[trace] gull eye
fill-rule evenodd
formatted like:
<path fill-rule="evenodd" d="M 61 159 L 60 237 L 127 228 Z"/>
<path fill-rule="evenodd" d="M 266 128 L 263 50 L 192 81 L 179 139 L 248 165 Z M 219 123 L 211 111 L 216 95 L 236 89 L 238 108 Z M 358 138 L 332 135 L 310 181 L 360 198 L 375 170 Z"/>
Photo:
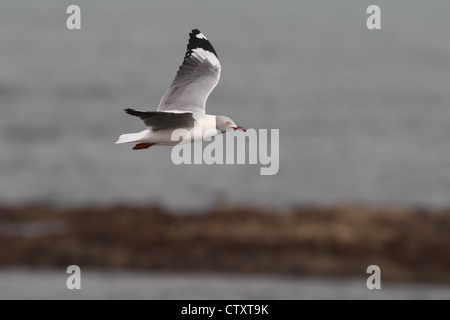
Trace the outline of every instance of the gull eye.
<path fill-rule="evenodd" d="M 227 125 L 230 125 L 230 123 L 231 122 L 227 121 L 226 120 L 225 125 L 229 126 Z"/>

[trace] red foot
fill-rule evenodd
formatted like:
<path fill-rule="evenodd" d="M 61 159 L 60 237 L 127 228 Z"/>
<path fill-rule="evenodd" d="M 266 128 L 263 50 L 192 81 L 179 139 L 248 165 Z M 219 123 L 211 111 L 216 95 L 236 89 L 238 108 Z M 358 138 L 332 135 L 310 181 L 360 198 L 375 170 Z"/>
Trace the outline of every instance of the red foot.
<path fill-rule="evenodd" d="M 140 144 L 136 144 L 133 148 L 133 150 L 139 150 L 146 149 L 152 146 L 153 145 L 155 144 L 153 143 L 138 143 Z"/>

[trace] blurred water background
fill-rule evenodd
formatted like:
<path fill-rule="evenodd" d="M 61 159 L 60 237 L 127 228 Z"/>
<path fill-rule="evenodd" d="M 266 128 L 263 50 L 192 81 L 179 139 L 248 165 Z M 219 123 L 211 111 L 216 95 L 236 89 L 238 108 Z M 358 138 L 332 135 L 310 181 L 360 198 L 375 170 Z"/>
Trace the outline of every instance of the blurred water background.
<path fill-rule="evenodd" d="M 104 204 L 114 202 L 157 202 L 171 207 L 194 208 L 208 206 L 218 194 L 233 203 L 282 207 L 304 202 L 327 203 L 355 201 L 379 204 L 393 203 L 435 205 L 447 204 L 450 187 L 450 62 L 450 43 L 448 39 L 450 3 L 441 1 L 376 1 L 382 10 L 382 30 L 369 31 L 366 27 L 368 1 L 190 1 L 186 2 L 170 1 L 20 1 L 0 2 L 0 200 L 4 203 L 47 202 L 65 205 Z M 260 165 L 173 165 L 170 159 L 171 148 L 155 147 L 143 152 L 131 151 L 131 145 L 113 145 L 119 134 L 144 130 L 143 123 L 123 113 L 123 107 L 154 110 L 173 78 L 184 54 L 188 33 L 193 28 L 200 28 L 212 42 L 222 62 L 222 79 L 210 97 L 207 107 L 208 113 L 228 115 L 245 128 L 280 128 L 280 170 L 276 176 L 259 176 Z M 69 31 L 66 26 L 68 4 L 78 4 L 81 8 L 81 30 Z"/>

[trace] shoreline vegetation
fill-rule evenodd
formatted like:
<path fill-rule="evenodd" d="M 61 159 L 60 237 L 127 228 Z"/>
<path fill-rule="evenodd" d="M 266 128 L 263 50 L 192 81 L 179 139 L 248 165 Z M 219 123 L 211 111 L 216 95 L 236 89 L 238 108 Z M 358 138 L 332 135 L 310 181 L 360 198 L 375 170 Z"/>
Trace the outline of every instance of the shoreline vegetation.
<path fill-rule="evenodd" d="M 305 205 L 284 211 L 238 206 L 221 209 L 217 206 L 198 212 L 177 213 L 156 205 L 141 206 L 117 205 L 107 207 L 65 208 L 31 204 L 17 207 L 0 206 L 0 267 L 27 267 L 46 268 L 65 267 L 74 264 L 82 268 L 131 269 L 150 271 L 197 272 L 216 272 L 258 274 L 277 274 L 298 276 L 355 277 L 367 278 L 366 270 L 369 265 L 379 265 L 383 281 L 450 283 L 450 208 L 379 207 L 358 205 L 339 205 L 333 206 Z"/>

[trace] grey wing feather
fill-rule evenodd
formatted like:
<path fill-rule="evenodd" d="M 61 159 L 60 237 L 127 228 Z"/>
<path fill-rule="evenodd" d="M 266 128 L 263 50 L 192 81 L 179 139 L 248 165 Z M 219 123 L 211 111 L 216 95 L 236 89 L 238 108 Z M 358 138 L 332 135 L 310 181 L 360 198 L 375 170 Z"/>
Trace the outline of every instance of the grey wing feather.
<path fill-rule="evenodd" d="M 153 130 L 166 130 L 171 129 L 184 128 L 188 129 L 193 127 L 195 120 L 191 112 L 181 113 L 162 112 L 154 111 L 146 111 L 148 112 L 134 110 L 129 108 L 124 111 L 131 115 L 136 116 L 143 120 L 145 124 Z"/>
<path fill-rule="evenodd" d="M 219 81 L 220 76 L 221 66 L 216 53 L 210 42 L 206 38 L 199 30 L 195 29 L 191 33 L 184 60 L 177 73 L 171 85 L 162 98 L 159 105 L 158 110 L 185 110 L 191 112 L 198 112 L 205 113 L 206 100 Z"/>

